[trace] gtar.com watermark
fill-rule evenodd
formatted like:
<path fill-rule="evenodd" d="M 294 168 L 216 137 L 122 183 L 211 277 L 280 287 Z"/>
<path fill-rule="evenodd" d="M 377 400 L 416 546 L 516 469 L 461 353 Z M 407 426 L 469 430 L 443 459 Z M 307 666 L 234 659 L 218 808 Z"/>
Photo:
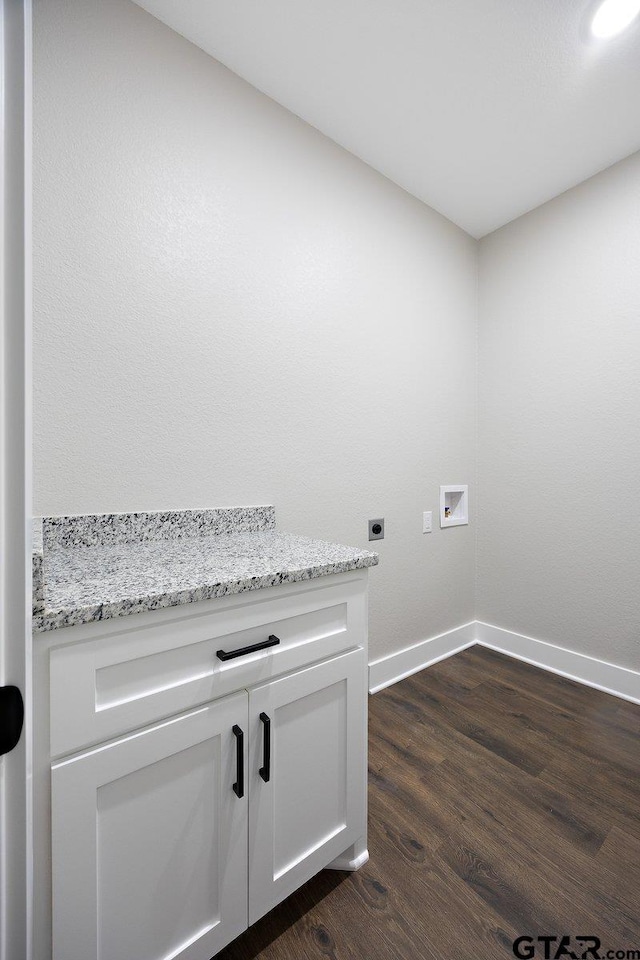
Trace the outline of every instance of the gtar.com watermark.
<path fill-rule="evenodd" d="M 600 938 L 592 936 L 549 935 L 535 936 L 524 935 L 515 939 L 513 943 L 513 955 L 520 960 L 561 960 L 565 958 L 569 960 L 625 960 L 640 960 L 640 949 L 610 949 L 602 946 Z"/>

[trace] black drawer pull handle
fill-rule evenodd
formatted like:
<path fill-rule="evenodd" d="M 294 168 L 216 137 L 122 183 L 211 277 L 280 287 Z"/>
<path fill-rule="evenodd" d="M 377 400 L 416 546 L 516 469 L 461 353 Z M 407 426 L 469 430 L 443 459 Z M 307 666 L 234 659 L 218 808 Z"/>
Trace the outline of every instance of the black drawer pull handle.
<path fill-rule="evenodd" d="M 274 635 L 270 635 L 267 640 L 254 644 L 229 652 L 223 650 L 219 650 L 215 653 L 220 660 L 225 661 L 262 650 L 280 644 L 280 639 Z"/>
<path fill-rule="evenodd" d="M 233 790 L 240 799 L 244 796 L 244 735 L 242 729 L 237 725 L 233 725 L 232 731 L 236 738 L 236 759 L 237 779 L 233 786 Z"/>
<path fill-rule="evenodd" d="M 270 778 L 271 754 L 271 723 L 270 719 L 266 713 L 261 712 L 259 718 L 263 725 L 263 765 L 259 770 L 259 774 L 264 782 L 269 782 Z"/>

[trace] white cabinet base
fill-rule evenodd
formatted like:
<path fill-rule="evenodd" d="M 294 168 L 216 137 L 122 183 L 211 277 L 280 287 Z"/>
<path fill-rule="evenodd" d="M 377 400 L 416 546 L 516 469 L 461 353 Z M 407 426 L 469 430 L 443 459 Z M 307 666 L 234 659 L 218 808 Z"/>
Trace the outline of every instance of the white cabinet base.
<path fill-rule="evenodd" d="M 363 838 L 353 844 L 341 855 L 327 865 L 326 869 L 341 871 L 352 872 L 356 871 L 366 864 L 369 859 L 369 853 L 367 847 L 366 840 Z"/>
<path fill-rule="evenodd" d="M 352 871 L 366 863 L 367 570 L 362 570 L 228 598 L 39 634 L 34 641 L 34 891 L 33 960 L 207 960 L 321 869 Z M 258 640 L 278 624 L 281 645 L 224 663 L 215 654 L 220 647 Z M 262 715 L 270 719 L 271 775 L 265 779 L 265 725 Z M 244 797 L 233 791 L 241 764 L 244 774 Z M 244 733 L 243 765 L 239 759 L 236 727 Z"/>

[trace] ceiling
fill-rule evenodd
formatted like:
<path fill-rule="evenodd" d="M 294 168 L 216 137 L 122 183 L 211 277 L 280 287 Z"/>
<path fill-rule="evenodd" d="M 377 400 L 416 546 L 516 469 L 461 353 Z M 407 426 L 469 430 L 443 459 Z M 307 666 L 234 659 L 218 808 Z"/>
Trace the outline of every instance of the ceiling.
<path fill-rule="evenodd" d="M 640 18 L 624 33 L 608 42 L 590 39 L 588 28 L 594 0 L 136 0 L 143 7 L 259 89 L 474 236 L 481 237 L 640 148 Z"/>

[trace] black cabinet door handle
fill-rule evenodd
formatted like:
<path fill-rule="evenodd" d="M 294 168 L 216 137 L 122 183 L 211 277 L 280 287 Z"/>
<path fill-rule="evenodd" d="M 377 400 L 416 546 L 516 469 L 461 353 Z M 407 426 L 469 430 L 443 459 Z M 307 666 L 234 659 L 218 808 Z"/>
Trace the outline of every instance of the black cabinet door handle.
<path fill-rule="evenodd" d="M 236 761 L 237 779 L 233 786 L 233 790 L 240 799 L 244 796 L 244 735 L 242 729 L 237 725 L 233 725 L 232 731 L 236 738 Z"/>
<path fill-rule="evenodd" d="M 259 718 L 263 725 L 263 765 L 259 770 L 259 775 L 265 782 L 269 782 L 270 778 L 271 754 L 271 723 L 270 719 L 266 713 L 261 712 Z"/>
<path fill-rule="evenodd" d="M 223 650 L 219 650 L 215 653 L 220 660 L 225 661 L 255 652 L 280 644 L 280 639 L 274 635 L 270 635 L 267 640 L 254 644 L 229 652 Z"/>

